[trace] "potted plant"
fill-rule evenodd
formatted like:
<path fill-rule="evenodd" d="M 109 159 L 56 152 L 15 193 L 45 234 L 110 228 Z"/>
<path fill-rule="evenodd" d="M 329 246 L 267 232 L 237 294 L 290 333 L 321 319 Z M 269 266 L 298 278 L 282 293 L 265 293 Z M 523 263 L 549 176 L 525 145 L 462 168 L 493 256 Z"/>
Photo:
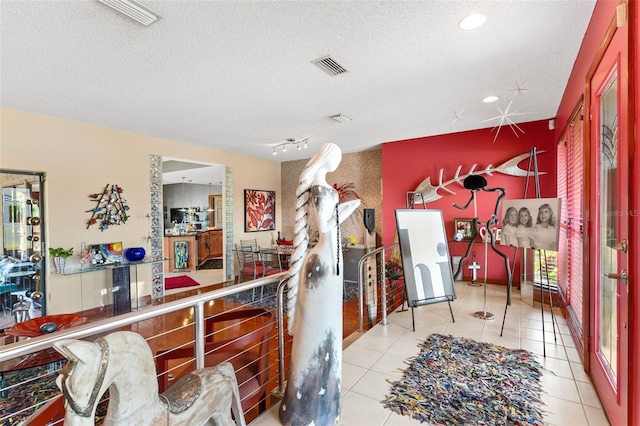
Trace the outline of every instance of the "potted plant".
<path fill-rule="evenodd" d="M 73 248 L 65 249 L 60 247 L 56 248 L 49 247 L 49 254 L 53 257 L 54 263 L 55 268 L 58 273 L 64 273 L 65 263 L 66 265 L 66 259 L 72 255 L 73 255 Z"/>

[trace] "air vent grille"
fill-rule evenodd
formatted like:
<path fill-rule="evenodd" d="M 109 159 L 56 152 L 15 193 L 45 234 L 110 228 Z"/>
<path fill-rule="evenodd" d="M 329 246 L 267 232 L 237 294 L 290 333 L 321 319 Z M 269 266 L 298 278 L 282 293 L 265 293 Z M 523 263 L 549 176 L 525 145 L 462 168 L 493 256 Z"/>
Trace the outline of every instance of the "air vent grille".
<path fill-rule="evenodd" d="M 330 56 L 326 56 L 312 61 L 310 61 L 331 76 L 336 76 L 348 72 L 346 68 L 335 60 L 335 59 Z"/>

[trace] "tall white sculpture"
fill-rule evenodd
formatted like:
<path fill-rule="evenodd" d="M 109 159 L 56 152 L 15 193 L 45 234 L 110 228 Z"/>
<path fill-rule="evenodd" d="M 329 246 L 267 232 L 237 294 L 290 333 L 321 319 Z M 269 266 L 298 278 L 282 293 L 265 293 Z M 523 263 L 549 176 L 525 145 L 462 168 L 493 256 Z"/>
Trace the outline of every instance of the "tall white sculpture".
<path fill-rule="evenodd" d="M 284 396 L 279 411 L 279 417 L 282 424 L 288 426 L 300 426 L 304 425 L 327 426 L 336 424 L 339 418 L 342 350 L 342 327 L 343 263 L 341 245 L 340 225 L 360 204 L 360 199 L 339 203 L 338 194 L 326 181 L 326 174 L 336 170 L 342 158 L 341 148 L 334 144 L 325 144 L 307 164 L 301 175 L 297 195 L 294 247 L 289 274 L 288 310 L 289 332 L 293 337 L 290 371 Z M 309 209 L 315 210 L 319 237 L 317 245 L 307 252 L 308 235 L 306 226 Z"/>

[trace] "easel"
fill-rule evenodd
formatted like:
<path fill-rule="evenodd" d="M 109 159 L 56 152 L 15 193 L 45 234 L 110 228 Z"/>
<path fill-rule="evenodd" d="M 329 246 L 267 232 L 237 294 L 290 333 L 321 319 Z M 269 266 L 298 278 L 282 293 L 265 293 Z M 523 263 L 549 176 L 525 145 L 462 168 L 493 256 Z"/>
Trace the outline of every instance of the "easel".
<path fill-rule="evenodd" d="M 425 202 L 421 192 L 411 191 L 407 191 L 406 196 L 405 209 L 415 209 L 415 201 L 416 197 L 420 197 L 422 200 L 423 209 L 426 209 L 426 202 Z M 406 280 L 404 286 L 403 298 L 400 309 L 395 312 L 404 312 L 408 310 L 408 301 L 407 297 Z M 405 308 L 405 300 L 407 303 L 407 308 Z M 413 316 L 413 309 L 412 314 Z"/>
<path fill-rule="evenodd" d="M 542 329 L 543 345 L 543 356 L 546 357 L 546 341 L 544 315 L 544 289 L 542 265 L 542 255 L 544 256 L 545 262 L 544 270 L 547 283 L 547 289 L 549 297 L 549 302 L 552 319 L 552 325 L 554 337 L 554 341 L 557 342 L 557 338 L 555 326 L 557 321 L 555 318 L 547 264 L 546 250 L 537 250 L 540 276 Z M 540 198 L 539 172 L 538 169 L 536 147 L 531 147 L 527 172 L 523 199 L 527 198 L 529 182 L 532 166 L 535 186 L 535 194 L 536 200 Z M 523 252 L 523 271 L 525 281 L 527 268 L 526 261 L 527 257 L 525 252 Z M 505 322 L 508 304 L 506 304 L 500 336 L 502 336 Z M 514 256 L 514 269 L 516 264 L 518 250 L 516 249 Z"/>

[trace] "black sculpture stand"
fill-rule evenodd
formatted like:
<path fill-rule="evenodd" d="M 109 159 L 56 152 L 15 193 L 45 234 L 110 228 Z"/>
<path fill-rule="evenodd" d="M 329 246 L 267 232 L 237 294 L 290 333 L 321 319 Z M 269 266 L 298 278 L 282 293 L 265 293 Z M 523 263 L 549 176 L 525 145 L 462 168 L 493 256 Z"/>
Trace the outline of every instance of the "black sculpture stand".
<path fill-rule="evenodd" d="M 490 244 L 493 251 L 503 258 L 507 275 L 507 298 L 500 336 L 502 336 L 506 317 L 507 308 L 511 303 L 511 297 L 512 275 L 508 256 L 499 250 L 495 244 L 495 236 L 491 227 L 498 223 L 498 212 L 502 199 L 506 194 L 505 188 L 486 188 L 487 182 L 485 178 L 479 175 L 471 175 L 464 179 L 463 184 L 465 188 L 471 190 L 471 197 L 465 206 L 460 206 L 454 203 L 455 208 L 466 209 L 474 201 L 475 193 L 479 190 L 487 192 L 499 192 L 493 213 L 486 225 L 487 231 L 490 238 Z M 486 312 L 486 284 L 485 282 L 484 297 L 485 310 L 474 313 L 475 317 L 486 320 L 496 318 L 493 314 Z M 461 262 L 467 258 L 476 239 L 479 234 L 479 223 L 476 217 L 474 223 L 476 230 L 475 234 L 470 242 L 464 257 Z"/>

